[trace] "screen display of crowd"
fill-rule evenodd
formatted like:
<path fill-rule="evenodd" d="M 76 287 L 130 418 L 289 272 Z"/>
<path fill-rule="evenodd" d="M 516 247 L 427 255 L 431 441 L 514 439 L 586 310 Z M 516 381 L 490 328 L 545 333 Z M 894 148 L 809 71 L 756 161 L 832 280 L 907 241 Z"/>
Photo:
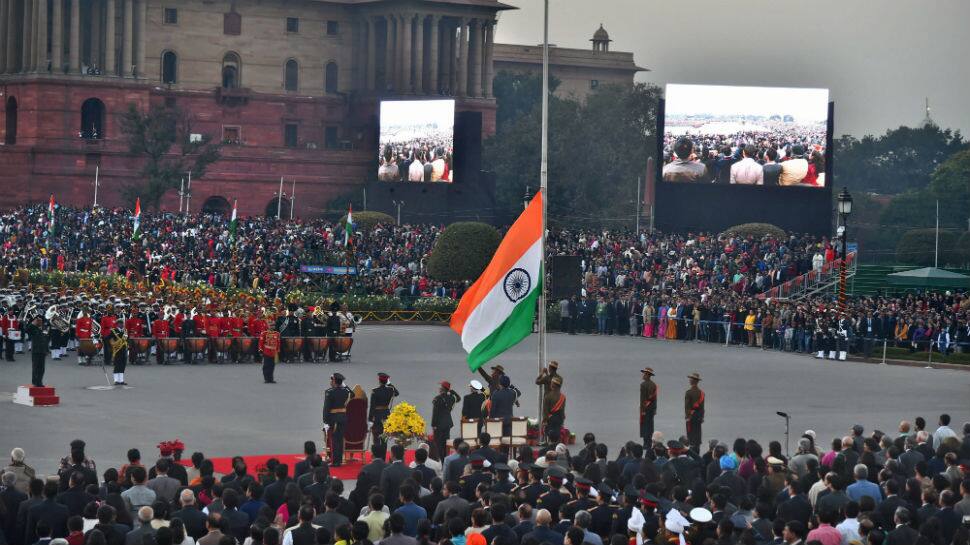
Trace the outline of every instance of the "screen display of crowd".
<path fill-rule="evenodd" d="M 667 183 L 724 184 L 824 188 L 826 184 L 825 153 L 828 124 L 828 89 L 749 87 L 669 84 L 666 88 L 664 125 L 661 154 L 663 159 L 662 178 Z"/>
<path fill-rule="evenodd" d="M 379 155 L 378 160 L 378 180 L 390 182 L 442 182 L 449 183 L 455 181 L 453 168 L 455 100 L 388 100 L 380 103 Z"/>

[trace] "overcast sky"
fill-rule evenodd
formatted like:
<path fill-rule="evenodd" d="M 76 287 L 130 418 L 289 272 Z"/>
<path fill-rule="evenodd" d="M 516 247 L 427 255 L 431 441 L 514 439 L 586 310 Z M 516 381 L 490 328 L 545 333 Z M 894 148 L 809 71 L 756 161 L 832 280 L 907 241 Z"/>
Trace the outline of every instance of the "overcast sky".
<path fill-rule="evenodd" d="M 861 135 L 918 123 L 924 118 L 924 98 L 929 96 L 933 119 L 940 125 L 970 132 L 970 0 L 814 0 L 807 2 L 756 0 L 730 2 L 723 0 L 550 0 L 550 42 L 564 47 L 591 48 L 590 36 L 602 22 L 613 41 L 610 49 L 633 52 L 637 64 L 652 71 L 639 74 L 638 80 L 663 86 L 667 83 L 704 83 L 829 88 L 836 105 L 835 134 Z M 520 9 L 501 14 L 496 40 L 508 43 L 539 44 L 542 40 L 542 0 L 500 0 Z"/>

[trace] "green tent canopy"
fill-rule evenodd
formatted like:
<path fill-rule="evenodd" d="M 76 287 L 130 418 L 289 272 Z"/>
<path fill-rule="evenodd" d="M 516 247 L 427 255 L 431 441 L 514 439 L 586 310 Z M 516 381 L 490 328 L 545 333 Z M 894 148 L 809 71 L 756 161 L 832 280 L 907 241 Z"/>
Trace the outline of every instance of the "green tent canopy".
<path fill-rule="evenodd" d="M 970 276 L 952 272 L 933 267 L 925 267 L 891 274 L 887 275 L 888 282 L 892 285 L 911 288 L 970 288 Z"/>

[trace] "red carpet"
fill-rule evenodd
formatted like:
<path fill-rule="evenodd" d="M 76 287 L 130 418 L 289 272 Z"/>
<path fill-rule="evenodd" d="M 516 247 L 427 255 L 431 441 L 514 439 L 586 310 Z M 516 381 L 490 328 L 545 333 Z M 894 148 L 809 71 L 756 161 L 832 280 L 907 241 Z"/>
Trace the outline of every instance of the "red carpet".
<path fill-rule="evenodd" d="M 264 470 L 266 462 L 272 457 L 289 466 L 289 475 L 293 475 L 294 465 L 306 457 L 302 454 L 293 454 L 243 455 L 250 474 L 254 475 Z M 330 476 L 344 480 L 355 480 L 360 470 L 364 464 L 370 461 L 370 453 L 366 453 L 364 463 L 357 459 L 351 460 L 345 455 L 344 465 L 340 467 L 330 467 Z M 228 457 L 216 457 L 210 458 L 214 466 L 215 472 L 224 475 L 232 472 L 232 456 Z M 406 450 L 405 461 L 410 464 L 414 458 L 414 450 Z M 191 460 L 182 460 L 181 463 L 186 466 L 191 466 Z"/>

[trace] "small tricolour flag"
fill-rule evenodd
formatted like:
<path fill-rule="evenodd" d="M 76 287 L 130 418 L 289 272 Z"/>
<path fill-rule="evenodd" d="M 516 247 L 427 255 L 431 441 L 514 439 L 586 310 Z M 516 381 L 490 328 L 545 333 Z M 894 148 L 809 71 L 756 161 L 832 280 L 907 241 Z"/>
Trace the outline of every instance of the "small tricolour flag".
<path fill-rule="evenodd" d="M 234 199 L 232 212 L 230 221 L 229 226 L 230 239 L 234 241 L 236 237 L 237 227 L 238 227 L 237 212 L 237 201 Z"/>
<path fill-rule="evenodd" d="M 141 213 L 140 204 L 140 198 L 136 198 L 136 202 L 135 206 L 133 224 L 132 240 L 136 241 L 139 240 L 141 235 L 140 230 L 140 217 Z"/>
<path fill-rule="evenodd" d="M 348 205 L 348 212 L 345 224 L 345 231 L 344 246 L 348 245 L 352 236 L 354 227 L 352 213 L 352 205 Z"/>
<path fill-rule="evenodd" d="M 541 265 L 542 259 L 542 194 L 538 193 L 512 226 L 500 244 L 491 261 L 482 274 L 463 296 L 451 318 L 450 327 L 461 335 L 462 346 L 468 354 L 467 360 L 470 368 L 473 372 L 496 356 L 515 345 L 531 333 L 536 309 L 536 301 L 540 293 L 542 281 Z"/>
<path fill-rule="evenodd" d="M 55 200 L 53 194 L 50 195 L 48 214 L 49 223 L 48 230 L 51 235 L 55 234 L 54 233 L 55 225 Z"/>

